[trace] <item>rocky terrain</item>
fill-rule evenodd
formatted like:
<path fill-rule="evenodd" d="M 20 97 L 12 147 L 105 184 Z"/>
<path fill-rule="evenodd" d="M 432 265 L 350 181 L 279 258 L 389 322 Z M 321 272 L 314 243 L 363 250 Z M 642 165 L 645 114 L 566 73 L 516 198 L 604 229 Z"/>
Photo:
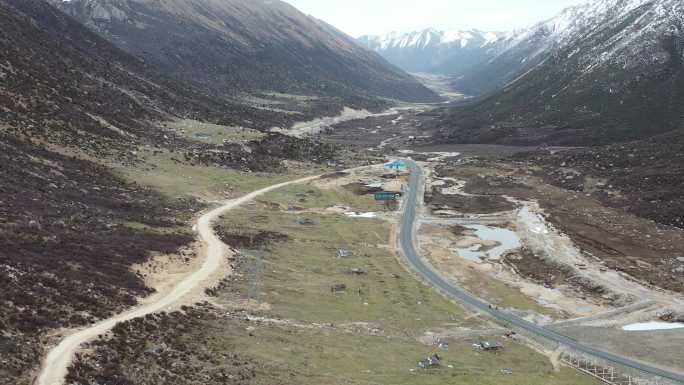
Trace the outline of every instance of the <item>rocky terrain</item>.
<path fill-rule="evenodd" d="M 440 131 L 440 140 L 464 143 L 490 143 L 526 145 L 550 144 L 572 146 L 592 146 L 652 137 L 681 127 L 684 110 L 683 24 L 684 12 L 681 2 L 669 0 L 647 1 L 603 0 L 568 9 L 558 17 L 540 25 L 524 42 L 540 38 L 540 44 L 533 57 L 539 63 L 494 94 L 470 105 L 445 111 L 436 124 Z M 491 65 L 496 66 L 501 60 L 494 60 Z"/>
<path fill-rule="evenodd" d="M 332 161 L 336 155 L 336 146 L 307 139 L 300 139 L 276 133 L 269 133 L 264 138 L 243 144 L 229 143 L 218 145 L 179 142 L 184 146 L 177 150 L 183 154 L 182 160 L 190 164 L 212 166 L 250 172 L 273 172 L 286 171 L 282 160 L 305 161 L 311 161 L 321 163 Z"/>
<path fill-rule="evenodd" d="M 130 266 L 148 261 L 152 255 L 179 253 L 194 240 L 187 222 L 204 204 L 189 198 L 172 200 L 161 194 L 125 180 L 106 165 L 125 167 L 138 163 L 140 152 L 172 151 L 178 163 L 197 164 L 249 172 L 256 171 L 278 172 L 285 170 L 283 159 L 325 162 L 335 154 L 332 146 L 270 133 L 246 143 L 207 144 L 192 140 L 157 122 L 187 117 L 228 125 L 247 125 L 265 130 L 275 125 L 285 126 L 309 112 L 302 110 L 301 115 L 253 108 L 206 95 L 194 86 L 162 75 L 150 66 L 119 49 L 42 0 L 0 0 L 0 241 L 0 283 L 4 290 L 0 305 L 0 384 L 26 384 L 39 362 L 51 330 L 84 326 L 135 305 L 138 298 L 153 292 Z"/>
<path fill-rule="evenodd" d="M 515 157 L 542 167 L 539 173 L 547 181 L 553 184 L 570 190 L 594 194 L 609 206 L 622 208 L 635 215 L 650 219 L 660 224 L 684 228 L 684 198 L 681 193 L 684 186 L 684 134 L 681 130 L 648 140 L 595 148 L 570 150 L 552 153 L 544 150 L 520 154 Z"/>
<path fill-rule="evenodd" d="M 4 288 L 0 309 L 0 384 L 16 384 L 34 368 L 42 353 L 39 342 L 46 331 L 63 327 L 81 326 L 110 315 L 136 303 L 136 297 L 151 293 L 140 277 L 129 270 L 131 265 L 147 260 L 152 253 L 173 253 L 193 240 L 192 236 L 179 228 L 197 203 L 189 201 L 167 201 L 159 194 L 122 181 L 105 168 L 89 162 L 47 151 L 31 143 L 2 133 L 0 178 L 0 282 Z"/>
<path fill-rule="evenodd" d="M 286 114 L 259 110 L 208 97 L 190 86 L 164 77 L 142 62 L 123 52 L 42 1 L 35 0 L 23 1 L 8 0 L 0 2 L 1 31 L 0 48 L 3 58 L 0 69 L 3 86 L 0 90 L 0 120 L 18 135 L 39 139 L 61 147 L 72 147 L 98 154 L 119 152 L 131 149 L 130 143 L 150 142 L 161 145 L 170 141 L 168 133 L 151 129 L 144 121 L 168 119 L 174 116 L 191 116 L 225 124 L 246 125 L 264 128 L 288 124 L 294 119 Z"/>
<path fill-rule="evenodd" d="M 346 106 L 361 108 L 374 107 L 379 103 L 378 97 L 415 101 L 437 101 L 438 97 L 407 74 L 385 62 L 380 56 L 364 49 L 351 38 L 324 22 L 303 14 L 291 6 L 281 1 L 209 0 L 167 0 L 163 1 L 141 0 L 76 0 L 67 2 L 52 0 L 54 4 L 118 46 L 148 63 L 153 64 L 177 78 L 189 81 L 216 95 L 236 97 L 242 93 L 275 91 L 282 93 L 341 97 Z"/>
<path fill-rule="evenodd" d="M 234 351 L 238 349 L 218 345 L 216 338 L 210 334 L 218 329 L 213 323 L 222 316 L 219 311 L 210 306 L 186 307 L 184 312 L 164 313 L 134 320 L 117 325 L 108 340 L 98 340 L 92 344 L 92 353 L 80 356 L 70 369 L 67 380 L 70 384 L 88 385 L 94 382 L 122 385 L 151 385 L 163 383 L 184 384 L 284 384 L 291 383 L 295 373 L 285 376 L 282 369 L 272 364 L 264 363 L 238 353 L 226 354 L 226 351 Z M 226 318 L 221 321 L 236 328 L 241 326 L 239 320 Z"/>
<path fill-rule="evenodd" d="M 234 274 L 206 292 L 213 302 L 124 322 L 85 347 L 68 371 L 68 384 L 272 384 L 376 381 L 379 375 L 413 383 L 415 362 L 436 347 L 417 341 L 429 328 L 486 327 L 407 274 L 395 258 L 388 217 L 371 194 L 384 176 L 381 165 L 361 176 L 331 170 L 384 162 L 386 156 L 407 157 L 405 149 L 438 143 L 446 152 L 411 153 L 418 160 L 441 163 L 433 173 L 451 181 L 427 190 L 426 201 L 434 212 L 457 211 L 465 216 L 513 210 L 522 201 L 538 204 L 544 220 L 570 239 L 597 270 L 660 292 L 684 292 L 684 197 L 684 20 L 680 0 L 602 0 L 572 9 L 529 30 L 503 35 L 474 31 L 454 33 L 432 31 L 365 41 L 374 50 L 395 49 L 404 66 L 462 76 L 460 85 L 478 95 L 505 85 L 500 91 L 443 110 L 415 104 L 393 108 L 390 112 L 321 126 L 321 133 L 294 138 L 270 129 L 354 109 L 378 112 L 391 104 L 390 99 L 427 102 L 440 101 L 432 91 L 336 29 L 277 0 L 0 0 L 0 288 L 0 385 L 29 385 L 44 354 L 70 328 L 84 327 L 132 307 L 159 287 L 143 265 L 156 257 L 177 258 L 190 270 L 194 253 L 191 219 L 211 201 L 233 197 L 303 174 L 332 172 L 316 183 L 271 193 L 239 212 L 219 217 L 217 236 L 241 252 L 229 259 Z M 512 340 L 501 356 L 485 357 L 468 349 L 474 341 L 459 341 L 459 347 L 443 353 L 447 361 L 477 368 L 468 378 L 478 384 L 484 366 L 493 378 L 521 379 L 535 375 L 541 383 L 580 383 Z M 515 258 L 503 258 L 518 274 L 548 288 L 574 285 L 599 303 L 618 307 L 640 295 L 618 296 L 604 287 L 576 281 L 575 272 L 589 267 L 558 262 L 524 247 Z M 448 143 L 528 144 L 529 148 L 488 146 L 489 156 L 461 159 Z M 457 374 L 449 370 L 421 373 L 429 384 Z M 680 308 L 662 315 L 665 321 L 681 320 Z M 411 56 L 437 56 L 421 62 L 401 55 L 411 46 Z M 451 227 L 453 235 L 462 235 L 466 228 Z M 522 369 L 514 374 L 501 372 L 510 366 Z"/>
<path fill-rule="evenodd" d="M 676 207 L 680 195 L 677 189 L 664 182 L 662 176 L 670 171 L 661 167 L 659 177 L 656 166 L 644 175 L 640 160 L 633 160 L 635 173 L 634 188 L 625 183 L 619 186 L 619 176 L 627 167 L 618 163 L 619 153 L 612 157 L 595 149 L 560 152 L 553 155 L 536 153 L 520 153 L 514 156 L 515 162 L 506 156 L 498 159 L 474 158 L 467 164 L 455 162 L 436 169 L 439 176 L 455 178 L 466 182 L 464 191 L 469 194 L 512 197 L 521 201 L 536 201 L 544 211 L 546 220 L 568 237 L 590 260 L 599 261 L 604 272 L 619 271 L 646 284 L 680 293 L 684 291 L 684 247 L 682 241 L 684 235 L 680 229 L 663 221 L 659 223 L 650 219 L 671 218 L 681 215 L 681 210 Z M 546 284 L 554 284 L 556 279 L 563 281 L 567 273 L 554 262 L 553 257 L 540 264 L 538 256 L 525 252 L 518 258 L 508 260 L 517 268 L 519 273 Z M 588 286 L 583 282 L 578 282 L 590 293 L 604 294 L 601 288 Z M 653 180 L 653 187 L 640 192 L 638 186 L 645 186 L 645 178 Z M 479 210 L 487 212 L 486 207 L 496 207 L 496 200 L 492 200 Z M 612 162 L 621 167 L 615 171 L 607 166 Z M 546 159 L 553 159 L 558 163 L 543 163 Z M 606 159 L 605 168 L 600 166 L 604 155 Z M 593 162 L 594 172 L 589 167 L 589 162 Z M 674 197 L 670 203 L 665 196 Z M 461 201 L 456 200 L 456 209 Z M 455 202 L 444 202 L 450 205 Z"/>

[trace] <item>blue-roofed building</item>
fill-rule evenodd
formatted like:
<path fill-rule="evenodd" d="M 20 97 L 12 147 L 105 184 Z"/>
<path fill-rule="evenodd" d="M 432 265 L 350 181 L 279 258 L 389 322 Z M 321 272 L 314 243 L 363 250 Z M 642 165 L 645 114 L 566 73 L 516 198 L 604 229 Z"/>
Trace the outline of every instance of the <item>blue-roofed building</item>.
<path fill-rule="evenodd" d="M 394 161 L 383 165 L 387 169 L 404 171 L 408 169 L 408 168 L 405 162 L 401 161 Z"/>

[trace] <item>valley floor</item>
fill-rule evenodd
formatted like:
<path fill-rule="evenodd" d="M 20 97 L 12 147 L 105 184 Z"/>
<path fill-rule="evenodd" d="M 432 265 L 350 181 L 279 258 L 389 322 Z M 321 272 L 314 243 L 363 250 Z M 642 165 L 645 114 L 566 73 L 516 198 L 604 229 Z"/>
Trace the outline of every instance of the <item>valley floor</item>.
<path fill-rule="evenodd" d="M 321 384 L 353 383 L 440 384 L 457 378 L 460 383 L 533 384 L 594 384 L 593 380 L 567 367 L 556 367 L 545 357 L 518 341 L 506 337 L 487 321 L 446 300 L 413 277 L 400 263 L 394 249 L 395 211 L 384 209 L 368 195 L 358 195 L 358 183 L 379 179 L 382 168 L 373 168 L 280 189 L 257 199 L 253 204 L 233 212 L 217 222 L 217 232 L 225 242 L 240 250 L 232 262 L 233 273 L 209 292 L 205 303 L 175 312 L 122 323 L 104 338 L 94 341 L 70 370 L 69 381 L 84 385 L 94 380 L 126 380 L 133 384 L 155 384 L 161 382 L 219 384 Z M 503 343 L 504 349 L 496 354 L 472 348 L 484 339 Z M 442 366 L 431 370 L 419 369 L 417 361 L 434 354 L 441 356 Z M 435 336 L 453 332 L 460 337 L 442 339 L 449 345 L 438 346 Z M 372 211 L 376 218 L 353 218 L 346 214 Z"/>
<path fill-rule="evenodd" d="M 208 144 L 228 143 L 240 148 L 246 159 L 228 159 L 230 167 L 220 166 L 220 160 L 195 157 L 212 151 L 190 153 L 140 147 L 137 164 L 109 164 L 114 176 L 154 194 L 161 207 L 177 201 L 185 205 L 167 212 L 176 222 L 156 226 L 144 209 L 120 224 L 133 231 L 164 235 L 184 234 L 185 249 L 150 253 L 125 266 L 141 281 L 138 301 L 155 290 L 160 294 L 174 289 L 177 283 L 201 268 L 203 251 L 200 242 L 191 243 L 195 228 L 188 213 L 268 187 L 314 174 L 324 174 L 320 179 L 279 188 L 218 216 L 211 230 L 235 253 L 226 253 L 219 280 L 201 282 L 206 290 L 155 313 L 115 319 L 123 322 L 80 346 L 66 378 L 69 384 L 113 383 L 129 385 L 160 384 L 377 384 L 441 384 L 454 380 L 464 384 L 593 384 L 597 381 L 559 362 L 560 353 L 513 334 L 483 315 L 446 299 L 411 273 L 396 248 L 400 214 L 396 206 L 378 204 L 372 194 L 378 183 L 388 189 L 383 161 L 411 156 L 426 172 L 424 206 L 420 209 L 416 242 L 420 253 L 445 277 L 496 307 L 575 338 L 582 343 L 681 372 L 681 331 L 623 332 L 622 326 L 670 315 L 676 319 L 682 306 L 682 260 L 662 255 L 684 255 L 684 232 L 664 227 L 607 204 L 591 193 L 605 193 L 605 182 L 588 180 L 595 189 L 582 193 L 551 183 L 533 163 L 516 161 L 511 155 L 532 149 L 496 146 L 456 146 L 422 147 L 423 123 L 430 119 L 428 106 L 405 106 L 380 114 L 340 122 L 332 126 L 314 121 L 319 164 L 310 163 L 311 149 L 297 139 L 273 139 L 252 130 L 178 121 L 167 126 L 193 141 Z M 81 326 L 111 317 L 136 303 L 132 301 L 74 325 Z M 61 329 L 47 334 L 40 346 L 53 346 L 71 331 Z M 8 377 L 8 383 L 28 384 L 31 373 L 24 368 Z M 305 160 L 273 160 L 249 155 L 255 151 L 278 151 L 279 156 Z M 418 366 L 419 360 L 438 355 L 441 365 L 426 371 Z M 503 350 L 491 353 L 475 347 L 484 341 L 503 345 Z M 342 146 L 335 159 L 323 158 L 328 142 Z"/>
<path fill-rule="evenodd" d="M 325 137 L 332 142 L 353 145 L 375 152 L 420 160 L 428 176 L 426 191 L 426 208 L 417 237 L 423 254 L 441 273 L 487 301 L 540 324 L 546 325 L 583 343 L 681 373 L 684 369 L 679 347 L 683 341 L 680 329 L 634 332 L 622 330 L 625 326 L 654 320 L 681 321 L 684 307 L 681 294 L 684 290 L 684 231 L 635 215 L 620 191 L 626 186 L 619 184 L 612 185 L 609 179 L 572 168 L 571 161 L 561 167 L 542 167 L 528 156 L 515 155 L 538 150 L 536 148 L 489 145 L 421 145 L 421 136 L 431 134 L 419 128 L 430 115 L 418 110 L 342 124 Z M 546 151 L 561 154 L 565 149 L 553 148 Z M 508 244 L 503 253 L 490 253 Z"/>
<path fill-rule="evenodd" d="M 671 276 L 671 271 L 677 267 L 661 263 L 664 247 L 682 246 L 681 231 L 660 229 L 651 222 L 601 205 L 594 199 L 549 185 L 517 167 L 506 163 L 473 161 L 467 164 L 438 165 L 434 171 L 428 207 L 438 217 L 424 226 L 420 236 L 433 264 L 478 295 L 539 323 L 548 325 L 584 343 L 683 372 L 682 357 L 678 348 L 684 340 L 682 333 L 676 330 L 641 333 L 621 331 L 622 326 L 656 319 L 674 309 L 682 309 L 681 277 Z M 499 257 L 488 254 L 487 239 L 497 245 L 507 241 L 496 234 L 472 232 L 479 226 L 495 230 L 502 228 L 512 232 L 519 241 Z M 463 251 L 477 244 L 483 252 L 473 259 Z M 513 203 L 512 207 L 502 210 L 496 203 L 500 196 Z M 580 319 L 567 323 L 553 324 L 564 319 Z M 482 207 L 469 203 L 476 196 Z M 666 277 L 657 280 L 653 276 Z"/>

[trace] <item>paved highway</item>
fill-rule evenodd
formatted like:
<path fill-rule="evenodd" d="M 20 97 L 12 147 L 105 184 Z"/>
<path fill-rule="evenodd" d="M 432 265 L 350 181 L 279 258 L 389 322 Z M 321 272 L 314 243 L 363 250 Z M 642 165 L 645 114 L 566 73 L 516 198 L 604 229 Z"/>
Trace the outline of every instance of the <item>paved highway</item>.
<path fill-rule="evenodd" d="M 593 356 L 615 364 L 634 369 L 680 383 L 684 384 L 684 379 L 683 375 L 623 357 L 585 345 L 572 338 L 523 319 L 514 315 L 491 308 L 490 304 L 448 281 L 444 278 L 423 258 L 419 256 L 414 245 L 414 231 L 419 194 L 423 187 L 423 177 L 422 170 L 415 162 L 407 161 L 411 174 L 408 191 L 406 195 L 400 233 L 400 246 L 410 266 L 433 286 L 450 297 L 474 308 L 490 316 L 499 322 L 508 326 L 515 327 L 565 346 L 573 350 L 589 354 Z"/>

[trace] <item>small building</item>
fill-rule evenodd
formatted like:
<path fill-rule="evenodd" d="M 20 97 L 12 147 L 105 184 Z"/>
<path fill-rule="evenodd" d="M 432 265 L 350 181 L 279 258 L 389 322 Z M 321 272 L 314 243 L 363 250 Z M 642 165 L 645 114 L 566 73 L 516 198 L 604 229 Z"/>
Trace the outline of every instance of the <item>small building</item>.
<path fill-rule="evenodd" d="M 369 189 L 382 189 L 383 185 L 383 182 L 370 182 L 372 183 L 365 184 L 365 187 Z"/>
<path fill-rule="evenodd" d="M 517 337 L 517 333 L 514 331 L 506 331 L 508 332 L 504 333 L 504 337 L 510 338 L 512 339 L 516 339 Z"/>
<path fill-rule="evenodd" d="M 374 199 L 377 201 L 389 202 L 390 201 L 396 201 L 400 199 L 402 195 L 401 193 L 393 192 L 382 191 L 374 194 Z"/>
<path fill-rule="evenodd" d="M 396 179 L 391 181 L 390 181 L 382 185 L 382 190 L 386 192 L 390 192 L 401 193 L 404 191 L 404 182 L 400 180 Z"/>
<path fill-rule="evenodd" d="M 301 218 L 297 220 L 297 222 L 298 224 L 304 226 L 312 226 L 316 225 L 316 222 L 314 220 L 307 218 Z"/>
<path fill-rule="evenodd" d="M 478 344 L 478 348 L 484 351 L 494 352 L 499 351 L 503 349 L 503 345 L 497 342 L 493 342 L 483 341 Z"/>
<path fill-rule="evenodd" d="M 380 177 L 381 179 L 386 180 L 393 180 L 403 176 L 408 177 L 411 175 L 409 171 L 402 171 L 397 170 L 393 171 L 387 171 L 383 173 Z"/>
<path fill-rule="evenodd" d="M 401 161 L 394 161 L 384 165 L 385 170 L 386 169 L 404 171 L 408 169 L 408 167 L 405 162 Z"/>
<path fill-rule="evenodd" d="M 335 284 L 331 286 L 331 292 L 334 293 L 340 293 L 346 291 L 347 287 L 347 285 L 345 284 Z"/>
<path fill-rule="evenodd" d="M 438 367 L 441 365 L 441 358 L 436 353 L 435 355 L 428 357 L 427 357 L 423 359 L 418 362 L 418 366 L 423 369 L 428 369 Z"/>
<path fill-rule="evenodd" d="M 348 258 L 352 256 L 353 255 L 352 251 L 351 251 L 347 249 L 338 249 L 337 254 L 337 258 Z"/>

